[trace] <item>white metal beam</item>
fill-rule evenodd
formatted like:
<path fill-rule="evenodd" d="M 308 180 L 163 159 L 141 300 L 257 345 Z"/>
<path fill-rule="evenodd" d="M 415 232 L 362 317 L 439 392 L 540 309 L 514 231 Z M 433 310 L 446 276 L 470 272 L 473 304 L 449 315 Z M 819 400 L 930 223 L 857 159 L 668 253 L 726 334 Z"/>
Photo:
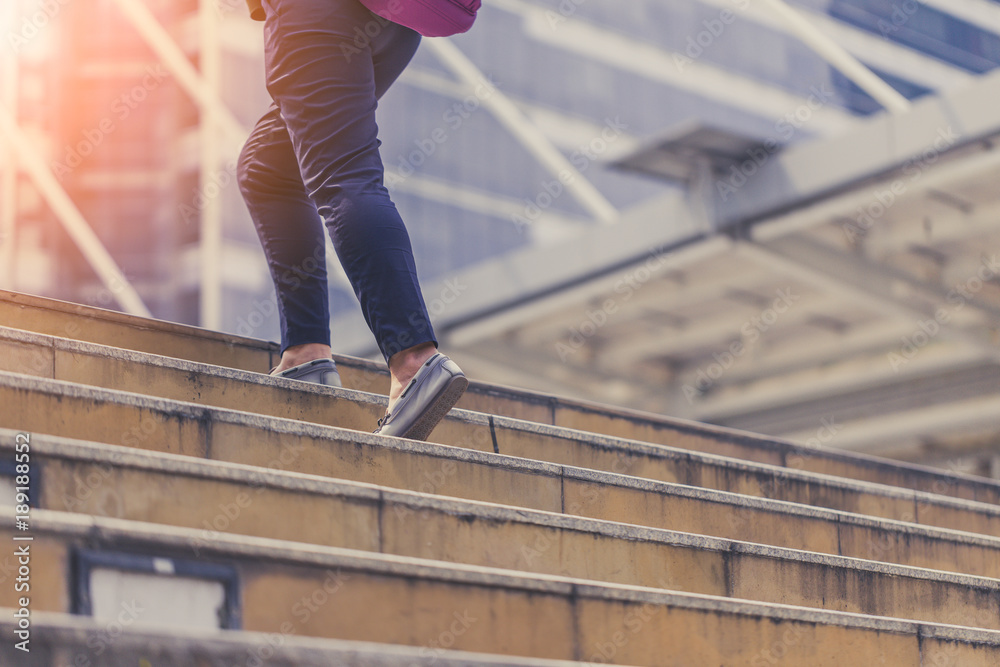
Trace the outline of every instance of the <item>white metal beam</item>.
<path fill-rule="evenodd" d="M 859 209 L 878 203 L 877 194 L 901 179 L 896 175 L 891 173 L 857 187 L 848 189 L 842 194 L 827 197 L 801 207 L 795 207 L 788 203 L 794 209 L 790 212 L 768 217 L 765 222 L 755 225 L 752 233 L 754 240 L 765 241 L 808 229 L 833 219 L 851 220 Z M 926 171 L 922 172 L 918 181 L 907 183 L 905 191 L 901 197 L 914 197 L 935 189 L 946 189 L 950 186 L 1000 168 L 1000 150 L 994 148 L 975 155 L 970 155 L 948 163 L 928 166 Z"/>
<path fill-rule="evenodd" d="M 563 17 L 555 27 L 549 23 L 549 10 L 521 0 L 494 0 L 490 5 L 524 18 L 526 34 L 538 42 L 566 51 L 576 56 L 601 63 L 730 107 L 778 121 L 808 103 L 807 99 L 778 88 L 751 80 L 700 60 L 691 59 L 681 53 L 674 53 L 575 18 Z M 819 134 L 833 134 L 848 129 L 855 120 L 853 115 L 826 104 L 810 110 L 807 131 Z"/>
<path fill-rule="evenodd" d="M 732 253 L 723 253 L 719 257 L 724 259 L 727 271 L 716 270 L 711 257 L 706 255 L 701 263 L 683 267 L 672 267 L 663 276 L 631 294 L 626 311 L 616 314 L 615 321 L 616 326 L 627 326 L 631 321 L 640 320 L 651 311 L 662 313 L 675 320 L 678 326 L 683 326 L 686 320 L 681 314 L 686 308 L 725 297 L 725 293 L 733 289 L 733 274 L 740 275 L 740 288 L 746 290 L 759 290 L 764 283 L 770 284 L 774 279 L 771 273 L 750 262 L 745 262 Z M 551 310 L 548 315 L 519 329 L 517 333 L 518 340 L 524 345 L 549 344 L 553 339 L 566 334 L 568 328 L 564 317 L 566 310 L 580 307 L 579 303 L 570 301 L 565 308 Z M 601 296 L 595 293 L 583 294 L 581 302 Z M 729 242 L 723 237 L 720 241 L 729 247 Z"/>
<path fill-rule="evenodd" d="M 798 7 L 798 11 L 807 17 L 808 21 L 839 44 L 855 57 L 873 66 L 897 76 L 934 90 L 955 88 L 971 83 L 975 78 L 966 71 L 950 65 L 939 60 L 833 18 L 825 14 Z M 790 25 L 778 16 L 764 11 L 745 11 L 739 16 L 778 32 L 791 33 Z M 733 0 L 699 0 L 704 4 L 723 10 L 733 10 Z"/>
<path fill-rule="evenodd" d="M 863 356 L 875 350 L 885 350 L 898 343 L 902 337 L 912 332 L 912 326 L 895 320 L 876 320 L 871 323 L 855 326 L 842 332 L 830 332 L 806 339 L 800 336 L 793 344 L 763 345 L 764 349 L 741 359 L 714 385 L 724 389 L 729 385 L 740 387 L 774 376 L 783 377 L 810 369 L 830 366 L 841 359 Z M 697 369 L 693 364 L 683 372 L 680 382 L 692 384 L 697 380 Z"/>
<path fill-rule="evenodd" d="M 506 95 L 494 87 L 492 91 L 480 96 L 482 103 L 513 136 L 557 179 L 561 181 L 571 195 L 600 222 L 607 224 L 617 221 L 619 214 L 617 210 L 591 182 L 548 139 L 520 110 Z M 427 40 L 431 49 L 438 57 L 469 89 L 474 90 L 488 84 L 489 80 L 455 44 L 445 39 Z"/>
<path fill-rule="evenodd" d="M 914 112 L 901 117 L 885 115 L 872 119 L 855 133 L 845 135 L 834 141 L 819 141 L 796 145 L 771 158 L 734 196 L 719 197 L 715 203 L 722 227 L 748 220 L 767 220 L 761 224 L 755 223 L 755 239 L 775 238 L 837 218 L 852 218 L 858 209 L 877 202 L 876 195 L 898 181 L 904 198 L 965 181 L 1000 167 L 1000 151 L 990 143 L 976 141 L 1000 133 L 1000 122 L 982 112 L 1000 92 L 1000 74 L 980 79 L 978 85 L 963 89 L 955 97 L 933 98 L 914 105 Z M 968 146 L 982 147 L 978 155 L 970 150 L 959 159 L 949 159 L 949 153 Z"/>
<path fill-rule="evenodd" d="M 844 252 L 820 242 L 798 235 L 794 235 L 771 243 L 769 249 L 786 257 L 794 258 L 816 270 L 830 275 L 843 276 L 843 283 L 853 289 L 862 289 L 877 299 L 901 304 L 903 295 L 910 301 L 934 304 L 926 306 L 904 305 L 904 311 L 923 317 L 933 317 L 939 307 L 949 307 L 948 299 L 951 285 L 930 283 L 916 278 L 909 274 L 879 264 L 859 254 Z M 952 322 L 962 325 L 981 326 L 1000 322 L 1000 309 L 973 299 L 964 302 L 961 312 L 950 318 Z M 975 272 L 984 267 L 984 260 L 988 260 L 991 266 L 997 262 L 999 253 L 983 249 L 982 258 L 969 268 L 970 273 L 961 277 L 963 282 L 975 277 Z"/>
<path fill-rule="evenodd" d="M 623 377 L 605 373 L 596 369 L 563 363 L 544 350 L 525 348 L 502 341 L 490 341 L 462 348 L 458 353 L 463 369 L 467 359 L 475 365 L 477 376 L 494 378 L 497 383 L 522 387 L 557 395 L 580 395 L 582 390 L 590 400 L 606 402 L 632 403 L 637 396 L 656 397 L 662 390 L 662 386 L 646 382 L 638 376 Z"/>
<path fill-rule="evenodd" d="M 507 95 L 517 106 L 547 137 L 552 144 L 559 148 L 569 152 L 579 150 L 590 142 L 604 130 L 602 126 L 576 116 L 514 96 Z M 399 82 L 439 95 L 461 101 L 469 95 L 468 86 L 456 82 L 435 71 L 411 65 L 401 75 Z M 620 155 L 631 153 L 639 147 L 639 141 L 627 132 L 623 132 L 615 141 L 603 157 L 608 161 L 613 161 Z"/>
<path fill-rule="evenodd" d="M 141 298 L 43 160 L 33 144 L 24 134 L 5 105 L 0 105 L 0 134 L 5 135 L 25 172 L 30 176 L 41 194 L 100 279 L 127 313 L 147 317 L 152 315 Z"/>
<path fill-rule="evenodd" d="M 18 165 L 16 153 L 11 145 L 0 153 L 4 162 L 0 170 L 0 196 L 0 286 L 14 290 L 16 273 L 15 257 L 17 227 L 16 223 L 18 204 L 17 190 L 18 178 Z M 0 104 L 4 104 L 15 115 L 13 119 L 17 123 L 16 113 L 19 107 L 19 65 L 14 49 L 4 48 L 0 57 L 0 79 L 2 87 L 0 91 Z M 0 25 L 14 27 L 17 22 L 19 3 L 7 1 L 0 8 Z"/>
<path fill-rule="evenodd" d="M 838 448 L 857 451 L 876 451 L 909 439 L 926 440 L 950 433 L 996 427 L 996 415 L 1000 413 L 1000 396 L 994 395 L 977 399 L 931 406 L 845 423 L 837 434 L 835 444 Z M 815 429 L 811 432 L 791 433 L 782 436 L 793 440 L 803 441 L 815 436 Z"/>
<path fill-rule="evenodd" d="M 625 368 L 642 363 L 646 357 L 681 354 L 692 349 L 716 347 L 727 348 L 733 343 L 741 339 L 741 328 L 762 310 L 758 305 L 743 304 L 718 317 L 700 320 L 695 326 L 672 331 L 665 331 L 662 339 L 639 334 L 615 338 L 613 347 L 601 355 L 601 364 L 606 367 L 620 367 Z M 785 327 L 802 325 L 823 312 L 829 305 L 830 297 L 803 300 L 801 305 L 790 306 L 788 312 L 782 315 L 772 330 L 779 330 Z M 772 294 L 769 301 L 776 297 Z"/>
<path fill-rule="evenodd" d="M 910 107 L 909 101 L 883 80 L 876 75 L 841 46 L 813 24 L 805 17 L 782 0 L 757 0 L 758 5 L 780 17 L 803 42 L 867 93 L 886 109 L 894 113 L 906 112 Z"/>
<path fill-rule="evenodd" d="M 494 261 L 489 261 L 461 274 L 460 281 L 474 286 L 478 303 L 503 303 L 501 294 L 518 303 L 517 308 L 500 308 L 495 312 L 456 327 L 454 323 L 473 313 L 476 306 L 470 290 L 470 297 L 448 313 L 441 323 L 451 330 L 446 337 L 455 345 L 465 345 L 512 329 L 551 311 L 557 305 L 564 308 L 573 304 L 583 304 L 594 295 L 613 292 L 617 284 L 649 261 L 662 273 L 725 251 L 729 246 L 728 238 L 716 237 L 669 254 L 660 254 L 664 248 L 681 245 L 691 238 L 683 229 L 672 228 L 665 224 L 652 225 L 658 218 L 619 223 L 621 233 L 614 238 L 577 237 L 562 244 L 545 248 L 531 248 Z"/>
<path fill-rule="evenodd" d="M 858 257 L 852 257 L 803 238 L 790 237 L 765 245 L 743 242 L 737 246 L 739 252 L 815 286 L 836 293 L 849 294 L 859 305 L 870 308 L 875 312 L 914 322 L 915 331 L 919 321 L 934 320 L 940 308 L 948 309 L 946 290 L 923 284 L 897 272 L 892 272 Z M 973 348 L 986 359 L 1000 362 L 1000 347 L 992 343 L 985 326 L 972 329 L 960 328 L 953 321 L 938 322 L 942 338 L 960 341 Z M 963 310 L 963 315 L 976 314 L 983 325 L 993 319 L 993 313 L 969 302 Z M 900 284 L 925 298 L 920 306 L 914 302 L 904 302 L 896 296 Z"/>
<path fill-rule="evenodd" d="M 866 252 L 875 256 L 901 251 L 910 246 L 930 243 L 940 244 L 968 239 L 992 233 L 1000 232 L 1000 203 L 993 203 L 985 206 L 977 207 L 968 212 L 952 210 L 944 214 L 928 213 L 924 219 L 912 219 L 905 225 L 893 224 L 891 232 L 879 233 L 884 226 L 880 223 L 870 236 L 866 237 L 863 244 Z"/>
<path fill-rule="evenodd" d="M 199 294 L 200 310 L 200 326 L 217 331 L 222 328 L 222 271 L 220 266 L 222 259 L 222 201 L 220 196 L 206 196 L 200 212 L 200 268 L 201 285 Z M 220 17 L 216 0 L 199 0 L 199 59 L 201 79 L 213 98 L 218 98 L 221 90 L 222 70 L 220 39 Z M 223 121 L 220 115 L 223 105 L 214 103 L 201 106 L 200 151 L 200 192 L 209 192 L 221 170 L 223 161 L 220 135 L 217 129 Z"/>
<path fill-rule="evenodd" d="M 696 243 L 669 253 L 656 254 L 659 247 L 672 245 L 669 240 L 657 247 L 656 242 L 666 237 L 660 237 L 651 244 L 652 238 L 643 239 L 632 248 L 633 255 L 640 253 L 632 262 L 619 266 L 615 270 L 586 279 L 581 278 L 577 284 L 552 294 L 524 294 L 531 302 L 515 309 L 499 313 L 453 330 L 448 336 L 449 343 L 463 346 L 508 331 L 552 312 L 554 308 L 568 309 L 575 305 L 581 308 L 577 324 L 587 319 L 584 305 L 596 294 L 617 294 L 614 298 L 623 308 L 626 301 L 622 294 L 615 293 L 616 286 L 630 285 L 625 280 L 649 264 L 651 275 L 658 276 L 723 252 L 729 247 L 729 240 L 723 237 L 714 237 L 702 243 Z M 547 257 L 554 262 L 558 256 L 567 267 L 576 265 L 573 254 L 577 247 L 575 240 L 553 247 L 536 254 L 529 251 L 526 256 Z M 491 267 L 482 266 L 462 276 L 460 280 L 474 280 L 486 285 Z M 583 272 L 602 268 L 599 260 L 592 258 L 589 265 L 578 264 L 575 271 Z M 547 260 L 537 259 L 538 266 Z M 526 264 L 524 271 L 530 270 Z M 641 289 L 629 287 L 624 289 Z M 580 259 L 589 255 L 581 255 Z"/>
<path fill-rule="evenodd" d="M 823 366 L 817 364 L 778 376 L 759 378 L 737 384 L 725 384 L 718 386 L 710 397 L 695 403 L 691 418 L 710 421 L 721 421 L 772 409 L 776 406 L 794 405 L 803 401 L 819 402 L 852 395 L 856 391 L 876 386 L 901 386 L 911 379 L 924 378 L 982 361 L 980 354 L 960 344 L 940 343 L 926 348 L 908 364 L 895 369 L 888 363 L 886 353 L 882 351 L 852 356 L 842 355 L 836 363 Z M 727 375 L 722 381 L 728 382 L 732 379 Z"/>
<path fill-rule="evenodd" d="M 241 146 L 250 133 L 220 99 L 218 90 L 202 76 L 148 7 L 139 0 L 112 0 L 176 79 L 178 83 L 196 103 L 203 114 L 209 113 L 218 121 L 218 126 L 233 146 Z"/>
<path fill-rule="evenodd" d="M 498 219 L 498 223 L 510 226 L 512 217 L 524 213 L 524 201 L 475 190 L 470 187 L 422 175 L 412 175 L 405 177 L 397 172 L 386 169 L 386 184 L 391 193 L 400 192 L 410 194 L 429 201 L 433 201 Z M 529 228 L 522 231 L 531 237 L 533 242 L 543 244 L 566 239 L 593 222 L 589 219 L 580 218 L 549 211 L 541 213 Z"/>
<path fill-rule="evenodd" d="M 174 76 L 179 84 L 198 106 L 201 112 L 216 122 L 231 147 L 239 150 L 250 133 L 221 100 L 218 82 L 213 85 L 202 76 L 148 8 L 139 0 L 113 0 L 133 26 Z M 331 240 L 326 238 L 326 252 L 328 272 L 331 280 L 347 286 L 348 281 L 334 251 Z M 208 309 L 217 310 L 218 299 L 210 294 Z M 211 232 L 218 239 L 208 245 L 209 252 L 222 241 L 217 232 Z M 217 281 L 212 274 L 213 268 L 202 269 L 209 272 L 206 277 L 210 285 Z M 217 146 L 214 150 L 221 151 L 221 147 Z M 217 33 L 215 39 L 221 40 Z M 212 314 L 203 312 L 203 316 Z"/>
<path fill-rule="evenodd" d="M 1000 132 L 1000 124 L 987 101 L 1000 94 L 1000 75 L 979 80 L 973 88 L 917 104 L 904 117 L 884 116 L 860 123 L 855 131 L 835 139 L 818 139 L 772 157 L 761 169 L 761 178 L 748 181 L 729 208 L 734 216 L 744 202 L 751 206 L 743 215 L 756 217 L 765 210 L 793 211 L 749 220 L 748 234 L 753 241 L 763 242 L 845 216 L 874 201 L 874 191 L 897 178 L 884 171 L 932 152 L 949 120 L 965 131 L 957 142 L 932 155 L 934 159 L 921 170 L 919 180 L 907 182 L 905 196 L 912 196 L 1000 168 L 1000 150 L 989 150 L 948 162 L 945 153 L 977 137 Z M 464 341 L 466 335 L 476 340 L 494 331 L 531 320 L 537 302 L 528 295 L 550 291 L 557 298 L 559 283 L 579 287 L 582 281 L 572 279 L 574 268 L 578 279 L 595 267 L 614 263 L 613 248 L 629 238 L 638 247 L 644 240 L 651 245 L 663 244 L 666 239 L 698 236 L 700 228 L 688 202 L 681 197 L 668 195 L 626 211 L 616 240 L 608 245 L 609 253 L 582 254 L 573 243 L 550 251 L 528 250 L 475 267 L 460 276 L 480 283 L 478 298 L 466 297 L 449 312 L 445 324 L 453 326 L 452 333 Z M 851 162 L 817 174 L 816 166 L 825 166 L 844 144 Z M 884 301 L 851 291 L 851 298 L 867 300 L 876 313 L 884 309 Z M 537 266 L 566 268 L 558 280 Z M 580 246 L 597 241 L 595 230 L 575 242 Z M 823 283 L 832 290 L 843 289 L 840 279 L 831 278 Z M 472 325 L 476 312 L 493 312 L 489 319 Z M 858 176 L 869 176 L 869 185 L 857 185 Z M 905 131 L 910 133 L 905 142 L 895 138 Z M 810 201 L 796 210 L 797 202 Z M 577 297 L 587 299 L 585 289 Z M 900 316 L 912 319 L 912 311 Z M 679 227 L 667 225 L 672 218 Z M 589 296 L 601 293 L 591 289 Z"/>

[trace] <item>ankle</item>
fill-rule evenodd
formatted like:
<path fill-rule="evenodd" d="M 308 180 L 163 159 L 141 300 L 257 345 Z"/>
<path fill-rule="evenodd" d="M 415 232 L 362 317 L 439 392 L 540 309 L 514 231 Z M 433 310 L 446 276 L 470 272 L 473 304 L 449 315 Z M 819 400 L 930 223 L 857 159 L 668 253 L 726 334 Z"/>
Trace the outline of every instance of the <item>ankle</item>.
<path fill-rule="evenodd" d="M 332 359 L 332 350 L 330 346 L 325 344 L 314 344 L 310 343 L 289 347 L 282 354 L 281 360 L 276 372 L 281 372 L 288 369 L 320 359 Z"/>
<path fill-rule="evenodd" d="M 432 343 L 424 343 L 402 351 L 392 356 L 388 363 L 391 374 L 395 376 L 412 375 L 416 373 L 424 362 L 436 353 L 436 346 Z"/>
<path fill-rule="evenodd" d="M 416 374 L 424 363 L 438 351 L 434 343 L 424 343 L 402 351 L 392 356 L 389 360 L 389 367 L 391 379 L 390 388 L 390 408 L 409 382 Z"/>

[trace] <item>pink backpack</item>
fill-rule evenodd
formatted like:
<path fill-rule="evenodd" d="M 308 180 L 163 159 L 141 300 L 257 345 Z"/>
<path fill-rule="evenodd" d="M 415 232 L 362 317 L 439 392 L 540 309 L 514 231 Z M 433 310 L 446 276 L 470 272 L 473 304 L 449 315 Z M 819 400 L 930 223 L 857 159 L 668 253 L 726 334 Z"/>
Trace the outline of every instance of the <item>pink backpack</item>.
<path fill-rule="evenodd" d="M 472 27 L 482 0 L 360 0 L 362 4 L 374 13 L 388 20 L 408 27 L 427 37 L 447 36 L 467 31 Z M 260 0 L 246 0 L 253 20 L 263 21 L 265 17 Z"/>
<path fill-rule="evenodd" d="M 481 4 L 481 0 L 359 0 L 362 4 L 375 14 L 388 20 L 408 27 L 427 37 L 448 36 L 468 31 L 472 27 Z"/>

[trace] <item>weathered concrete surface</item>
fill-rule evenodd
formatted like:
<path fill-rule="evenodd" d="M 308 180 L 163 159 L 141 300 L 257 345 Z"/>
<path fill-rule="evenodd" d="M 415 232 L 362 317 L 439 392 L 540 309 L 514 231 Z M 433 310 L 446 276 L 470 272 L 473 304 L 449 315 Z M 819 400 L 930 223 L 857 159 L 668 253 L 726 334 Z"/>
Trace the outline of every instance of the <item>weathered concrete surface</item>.
<path fill-rule="evenodd" d="M 1000 505 L 1000 485 L 981 478 L 948 474 L 941 471 L 828 448 L 810 448 L 773 438 L 663 416 L 554 397 L 538 393 L 473 381 L 459 408 L 650 443 L 776 465 L 795 470 L 809 471 Z M 276 365 L 278 350 L 276 344 L 177 324 L 145 319 L 114 312 L 0 290 L 0 320 L 5 326 L 71 339 L 261 373 Z M 388 390 L 386 367 L 364 360 L 337 355 L 345 387 L 383 394 Z"/>
<path fill-rule="evenodd" d="M 942 652 L 956 646 L 979 663 L 1000 658 L 1000 632 L 735 600 L 485 568 L 253 538 L 225 535 L 208 550 L 209 558 L 236 563 L 242 584 L 244 628 L 248 630 L 428 647 L 461 618 L 464 631 L 454 633 L 453 647 L 497 654 L 568 660 L 608 660 L 617 664 L 660 665 L 666 649 L 677 664 L 776 665 L 818 665 L 869 664 L 920 665 L 922 653 Z M 165 557 L 186 554 L 195 535 L 191 530 L 36 510 L 33 520 L 39 551 L 71 552 L 75 546 L 153 551 Z M 328 591 L 326 604 L 315 605 L 312 614 L 295 616 L 291 610 L 321 587 Z M 37 611 L 66 612 L 65 602 L 50 594 L 38 594 Z M 0 530 L 9 536 L 14 515 L 0 514 Z"/>
<path fill-rule="evenodd" d="M 33 440 L 34 462 L 41 472 L 42 508 L 197 529 L 200 551 L 221 534 L 230 533 L 641 586 L 1000 630 L 1000 581 L 635 526 L 416 493 L 313 476 L 84 443 L 37 435 Z M 0 439 L 13 442 L 12 432 L 0 432 Z M 1000 559 L 1000 540 L 995 540 L 995 551 Z"/>
<path fill-rule="evenodd" d="M 762 498 L 510 457 L 464 448 L 414 442 L 325 426 L 290 421 L 23 376 L 0 375 L 0 401 L 10 409 L 0 413 L 0 426 L 127 446 L 301 472 L 449 496 L 524 507 L 784 547 L 994 577 L 1000 576 L 1000 565 L 989 545 L 970 534 Z M 971 510 L 992 511 L 992 507 L 968 502 Z"/>
<path fill-rule="evenodd" d="M 229 667 L 259 664 L 271 667 L 462 667 L 570 667 L 579 663 L 495 656 L 422 647 L 366 643 L 239 631 L 211 633 L 129 627 L 123 631 L 117 626 L 83 617 L 49 613 L 33 613 L 29 653 L 15 648 L 20 639 L 15 633 L 16 625 L 10 621 L 14 609 L 0 609 L 0 660 L 2 664 L 23 667 L 138 667 Z"/>
<path fill-rule="evenodd" d="M 905 521 L 1000 536 L 1000 506 L 985 503 L 971 504 L 944 494 L 933 494 L 688 451 L 505 418 L 495 418 L 493 430 L 484 414 L 455 411 L 434 435 L 436 442 L 492 452 L 494 434 L 500 451 L 505 454 L 762 497 Z M 40 368 L 40 378 L 51 365 L 57 380 L 152 395 L 204 407 L 215 407 L 369 432 L 385 408 L 385 399 L 365 392 L 329 388 L 272 378 L 264 375 L 177 360 L 6 330 L 9 343 L 37 345 L 35 360 L 26 366 L 13 353 L 7 365 L 25 370 Z M 148 418 L 142 428 L 154 428 Z M 110 411 L 108 404 L 96 409 Z M 53 364 L 45 362 L 51 352 Z M 96 401 L 105 394 L 94 393 Z"/>

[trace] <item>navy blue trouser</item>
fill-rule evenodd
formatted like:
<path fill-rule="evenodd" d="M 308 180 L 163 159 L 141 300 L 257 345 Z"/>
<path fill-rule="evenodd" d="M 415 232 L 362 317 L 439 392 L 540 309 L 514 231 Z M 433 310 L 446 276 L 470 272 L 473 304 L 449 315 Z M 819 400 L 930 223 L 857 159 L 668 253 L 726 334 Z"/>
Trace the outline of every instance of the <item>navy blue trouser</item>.
<path fill-rule="evenodd" d="M 375 16 L 356 0 L 263 0 L 267 17 L 264 25 L 266 84 L 274 104 L 256 125 L 240 156 L 238 176 L 240 187 L 264 249 L 277 294 L 281 327 L 281 349 L 308 343 L 330 344 L 330 319 L 325 253 L 324 223 L 385 360 L 398 351 L 436 340 L 419 287 L 409 235 L 384 185 L 375 114 L 377 102 L 410 61 L 420 42 L 418 33 Z"/>

